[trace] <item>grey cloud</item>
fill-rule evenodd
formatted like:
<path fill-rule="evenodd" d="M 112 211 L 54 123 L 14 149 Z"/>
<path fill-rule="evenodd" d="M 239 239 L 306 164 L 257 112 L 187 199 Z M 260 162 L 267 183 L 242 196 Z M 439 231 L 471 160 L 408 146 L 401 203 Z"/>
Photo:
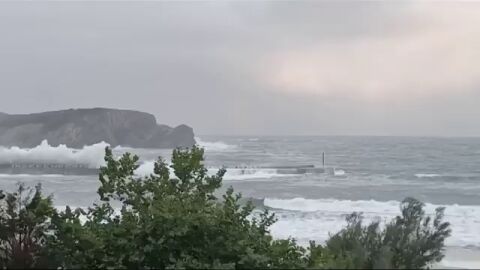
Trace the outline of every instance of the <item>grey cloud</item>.
<path fill-rule="evenodd" d="M 408 75 L 408 69 L 397 64 L 402 57 L 391 57 L 391 45 L 399 41 L 399 53 L 407 42 L 418 42 L 415 37 L 444 30 L 452 32 L 447 25 L 453 20 L 475 35 L 477 28 L 461 10 L 480 10 L 480 6 L 473 3 L 458 4 L 446 25 L 442 20 L 445 8 L 440 4 L 416 4 L 412 2 L 253 2 L 0 2 L 0 93 L 0 112 L 23 113 L 63 108 L 103 106 L 142 110 L 154 113 L 161 122 L 173 125 L 183 123 L 191 124 L 201 134 L 325 134 L 434 135 L 480 135 L 480 128 L 471 124 L 479 115 L 476 73 L 469 71 L 475 68 L 479 56 L 471 52 L 471 44 L 462 44 L 455 50 L 439 50 L 442 44 L 455 44 L 454 36 L 436 36 L 423 42 L 422 52 L 447 53 L 448 64 L 457 59 L 460 66 L 446 69 L 455 71 L 450 81 L 448 72 L 437 79 L 434 73 L 419 66 L 419 76 Z M 334 72 L 331 91 L 326 95 L 312 92 L 296 81 L 293 85 L 272 84 L 269 75 L 278 73 L 278 63 L 283 63 L 292 52 L 308 59 L 307 69 Z M 384 73 L 385 80 L 381 85 L 394 89 L 396 98 L 376 101 L 365 100 L 361 95 L 365 86 L 355 83 L 372 77 L 368 62 L 351 69 L 349 61 L 365 61 L 370 55 L 393 62 L 389 66 L 396 75 Z M 446 94 L 436 99 L 436 93 L 410 98 L 411 92 L 399 93 L 405 82 L 416 85 L 422 76 L 431 82 L 423 92 L 429 93 L 428 86 L 445 82 Z M 323 84 L 316 72 L 307 71 L 307 81 L 313 76 L 313 88 L 320 88 Z M 450 91 L 464 82 L 468 91 Z M 341 50 L 359 50 L 354 55 Z M 366 51 L 379 48 L 379 52 Z"/>

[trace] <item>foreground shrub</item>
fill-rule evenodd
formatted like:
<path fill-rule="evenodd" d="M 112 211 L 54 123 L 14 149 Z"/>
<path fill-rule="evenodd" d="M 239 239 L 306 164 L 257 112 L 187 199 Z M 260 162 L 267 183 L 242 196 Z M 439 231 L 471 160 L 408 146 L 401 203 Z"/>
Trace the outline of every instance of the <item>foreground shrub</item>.
<path fill-rule="evenodd" d="M 51 197 L 43 197 L 41 193 L 41 189 L 40 185 L 36 186 L 35 190 L 27 189 L 20 184 L 18 190 L 14 193 L 9 193 L 5 194 L 0 191 L 0 267 L 5 268 L 28 268 L 39 267 L 41 268 L 46 266 L 45 248 L 48 229 L 50 225 L 50 218 L 54 212 Z"/>
<path fill-rule="evenodd" d="M 401 214 L 389 223 L 380 231 L 380 222 L 374 222 L 366 226 L 362 226 L 362 218 L 360 214 L 355 213 L 347 217 L 347 226 L 329 239 L 324 247 L 315 245 L 312 241 L 310 248 L 311 252 L 311 260 L 313 264 L 329 268 L 346 268 L 379 269 L 391 268 L 398 269 L 417 269 L 430 267 L 432 263 L 440 262 L 443 257 L 445 239 L 451 235 L 450 224 L 442 221 L 444 216 L 444 208 L 437 208 L 434 217 L 427 216 L 423 210 L 424 204 L 412 198 L 406 198 L 401 205 Z"/>
<path fill-rule="evenodd" d="M 301 267 L 293 261 L 298 257 L 289 258 L 291 245 L 273 241 L 268 231 L 269 226 L 275 221 L 274 217 L 266 211 L 256 219 L 250 220 L 253 209 L 252 205 L 240 206 L 239 202 L 240 196 L 229 189 L 220 201 L 213 193 L 220 187 L 225 170 L 220 170 L 215 176 L 208 176 L 203 161 L 203 150 L 195 147 L 191 150 L 174 150 L 171 167 L 161 160 L 156 161 L 154 172 L 146 178 L 139 178 L 134 175 L 137 165 L 138 157 L 126 154 L 118 160 L 114 158 L 111 151 L 107 149 L 105 160 L 107 165 L 101 169 L 99 194 L 101 203 L 95 205 L 86 212 L 86 222 L 82 225 L 79 219 L 80 211 L 74 213 L 70 210 L 55 216 L 53 220 L 57 233 L 50 241 L 51 249 L 57 257 L 56 263 L 68 267 L 141 268 L 265 268 L 273 265 L 297 267 Z M 284 253 L 286 260 L 277 260 L 274 256 Z M 176 177 L 170 179 L 170 168 L 172 169 Z M 115 213 L 115 207 L 119 207 L 121 212 Z"/>

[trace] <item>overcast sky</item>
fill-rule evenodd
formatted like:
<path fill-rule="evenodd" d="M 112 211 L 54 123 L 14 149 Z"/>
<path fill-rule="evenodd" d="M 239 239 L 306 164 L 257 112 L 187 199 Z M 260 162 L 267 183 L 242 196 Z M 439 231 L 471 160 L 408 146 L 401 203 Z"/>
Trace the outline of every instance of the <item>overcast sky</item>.
<path fill-rule="evenodd" d="M 26 113 L 80 107 L 108 107 L 141 110 L 155 114 L 158 122 L 173 125 L 184 123 L 192 126 L 198 134 L 263 135 L 401 135 L 480 136 L 480 2 L 415 2 L 397 1 L 375 2 L 328 2 L 324 1 L 296 2 L 88 2 L 0 2 L 0 111 L 11 113 Z"/>

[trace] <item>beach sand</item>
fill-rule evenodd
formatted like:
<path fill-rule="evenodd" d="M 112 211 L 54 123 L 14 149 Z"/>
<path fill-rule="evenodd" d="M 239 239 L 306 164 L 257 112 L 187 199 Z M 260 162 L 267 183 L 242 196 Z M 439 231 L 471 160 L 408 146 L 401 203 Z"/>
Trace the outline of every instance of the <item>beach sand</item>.
<path fill-rule="evenodd" d="M 445 258 L 437 265 L 432 268 L 436 269 L 480 269 L 480 248 L 471 248 L 451 247 L 447 247 L 445 254 Z"/>

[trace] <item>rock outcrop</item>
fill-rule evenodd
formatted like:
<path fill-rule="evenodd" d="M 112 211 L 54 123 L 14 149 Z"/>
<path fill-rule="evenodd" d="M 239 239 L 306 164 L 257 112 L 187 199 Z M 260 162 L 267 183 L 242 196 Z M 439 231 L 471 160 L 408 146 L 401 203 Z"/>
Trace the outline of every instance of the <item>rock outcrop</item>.
<path fill-rule="evenodd" d="M 100 108 L 92 109 L 75 109 L 20 115 L 12 115 L 0 113 L 0 145 L 5 146 L 33 147 L 39 145 L 45 139 L 53 146 L 64 144 L 69 147 L 78 148 L 104 141 L 114 147 L 119 145 L 140 148 L 162 148 L 189 147 L 195 144 L 193 129 L 183 124 L 175 128 L 157 124 L 155 117 L 151 114 L 135 111 Z"/>

